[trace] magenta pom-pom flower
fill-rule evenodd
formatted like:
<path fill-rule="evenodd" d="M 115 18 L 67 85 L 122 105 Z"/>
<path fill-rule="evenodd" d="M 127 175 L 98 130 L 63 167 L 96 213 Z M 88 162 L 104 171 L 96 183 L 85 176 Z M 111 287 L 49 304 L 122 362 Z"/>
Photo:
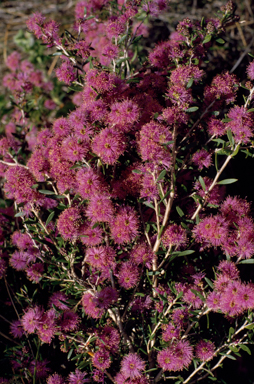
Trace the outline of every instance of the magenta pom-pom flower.
<path fill-rule="evenodd" d="M 212 359 L 214 355 L 215 350 L 215 346 L 213 342 L 209 341 L 201 340 L 196 346 L 195 353 L 198 358 L 203 361 L 208 361 Z"/>
<path fill-rule="evenodd" d="M 128 355 L 124 356 L 124 357 L 121 363 L 121 372 L 125 379 L 128 379 L 133 380 L 140 377 L 141 376 L 141 372 L 145 369 L 145 362 L 135 353 L 129 353 Z"/>

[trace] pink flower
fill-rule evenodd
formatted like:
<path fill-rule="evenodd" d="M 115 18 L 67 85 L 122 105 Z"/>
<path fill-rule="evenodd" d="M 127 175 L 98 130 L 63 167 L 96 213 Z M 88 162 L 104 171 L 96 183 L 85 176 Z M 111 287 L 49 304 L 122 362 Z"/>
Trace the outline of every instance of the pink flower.
<path fill-rule="evenodd" d="M 125 262 L 122 262 L 118 274 L 118 281 L 120 285 L 126 289 L 128 289 L 132 288 L 138 283 L 139 279 L 139 270 L 137 266 L 133 262 L 129 261 Z"/>
<path fill-rule="evenodd" d="M 86 155 L 88 151 L 88 145 L 84 142 L 82 142 L 78 139 L 72 136 L 69 136 L 63 140 L 61 148 L 62 152 L 61 154 L 63 158 L 73 163 L 79 161 L 81 161 Z"/>
<path fill-rule="evenodd" d="M 66 61 L 67 62 L 63 62 L 59 68 L 55 70 L 56 74 L 56 75 L 59 81 L 66 83 L 68 85 L 70 85 L 76 78 L 76 72 L 72 64 L 71 63 Z"/>
<path fill-rule="evenodd" d="M 53 124 L 53 130 L 56 136 L 57 135 L 64 136 L 68 136 L 71 132 L 71 127 L 67 118 L 62 117 L 57 119 L 56 119 Z"/>
<path fill-rule="evenodd" d="M 92 361 L 93 366 L 102 371 L 104 371 L 108 368 L 109 368 L 111 364 L 110 355 L 108 351 L 104 349 L 101 349 L 97 351 L 93 354 Z"/>
<path fill-rule="evenodd" d="M 236 266 L 232 261 L 224 260 L 219 263 L 218 269 L 222 274 L 227 276 L 230 280 L 235 280 L 239 278 L 239 271 Z"/>
<path fill-rule="evenodd" d="M 215 346 L 213 342 L 209 341 L 201 340 L 196 346 L 195 355 L 196 353 L 197 358 L 198 358 L 202 361 L 208 361 L 212 359 L 214 355 L 215 350 Z"/>
<path fill-rule="evenodd" d="M 47 384 L 64 384 L 65 382 L 62 376 L 56 373 L 55 373 L 52 375 L 48 376 L 47 380 Z"/>
<path fill-rule="evenodd" d="M 212 159 L 211 158 L 211 154 L 210 154 L 204 149 L 202 149 L 198 151 L 194 153 L 194 154 L 192 157 L 192 162 L 197 166 L 199 170 L 203 169 L 203 167 L 209 168 L 211 164 Z"/>
<path fill-rule="evenodd" d="M 101 371 L 97 369 L 96 368 L 93 372 L 93 380 L 96 382 L 100 383 L 104 383 L 104 375 L 103 371 Z"/>
<path fill-rule="evenodd" d="M 98 308 L 96 305 L 96 295 L 89 292 L 85 292 L 83 296 L 82 297 L 82 303 L 85 313 L 89 316 L 95 319 L 99 318 L 103 315 L 104 311 L 104 308 Z"/>
<path fill-rule="evenodd" d="M 98 195 L 100 194 L 95 194 L 97 195 L 93 195 L 90 199 L 90 202 L 86 211 L 87 216 L 89 217 L 92 223 L 101 222 L 110 222 L 113 216 L 114 210 L 113 205 L 111 201 L 109 196 L 104 194 Z"/>
<path fill-rule="evenodd" d="M 179 338 L 180 334 L 180 329 L 175 327 L 172 323 L 169 323 L 163 331 L 162 334 L 162 339 L 167 342 L 171 341 L 174 338 Z"/>
<path fill-rule="evenodd" d="M 50 344 L 55 334 L 57 329 L 56 326 L 56 313 L 54 309 L 51 309 L 44 313 L 39 322 L 37 329 L 38 335 L 42 342 Z"/>
<path fill-rule="evenodd" d="M 145 363 L 137 354 L 133 353 L 129 353 L 128 355 L 124 356 L 124 357 L 121 363 L 121 372 L 125 379 L 128 379 L 133 380 L 140 377 L 141 375 L 141 370 L 142 372 L 145 368 Z"/>
<path fill-rule="evenodd" d="M 29 308 L 22 317 L 21 322 L 23 327 L 26 332 L 30 333 L 34 333 L 38 328 L 43 314 L 43 310 L 37 306 L 33 307 L 35 308 Z"/>
<path fill-rule="evenodd" d="M 80 237 L 81 242 L 87 246 L 94 246 L 98 245 L 102 242 L 103 238 L 102 236 L 103 232 L 101 228 L 98 226 L 97 225 L 94 229 L 93 226 L 88 226 L 84 228 Z"/>
<path fill-rule="evenodd" d="M 139 110 L 138 105 L 133 102 L 133 101 L 127 99 L 123 101 L 114 103 L 110 106 L 111 110 L 111 111 L 108 115 L 108 120 L 110 124 L 112 124 L 116 125 L 117 129 L 118 129 L 123 132 L 127 132 L 131 129 L 133 124 L 138 120 L 139 116 Z"/>
<path fill-rule="evenodd" d="M 184 230 L 181 226 L 176 224 L 171 224 L 173 225 L 169 225 L 163 235 L 162 240 L 162 241 L 165 246 L 175 246 L 178 248 L 184 247 L 186 245 L 187 241 L 187 237 L 186 230 Z"/>
<path fill-rule="evenodd" d="M 51 307 L 53 307 L 53 305 L 57 308 L 61 309 L 62 310 L 68 310 L 69 308 L 67 304 L 68 300 L 68 298 L 64 292 L 58 291 L 59 292 L 54 292 L 51 296 L 49 300 L 48 305 Z"/>
<path fill-rule="evenodd" d="M 6 65 L 11 71 L 15 71 L 19 69 L 21 57 L 20 53 L 16 51 L 13 51 L 6 59 Z"/>
<path fill-rule="evenodd" d="M 68 380 L 69 384 L 83 384 L 89 382 L 87 381 L 91 381 L 89 379 L 85 379 L 85 377 L 87 373 L 81 371 L 77 369 L 76 368 L 75 373 L 70 373 L 68 377 Z"/>
<path fill-rule="evenodd" d="M 232 119 L 231 121 L 227 123 L 226 128 L 231 130 L 234 135 L 236 143 L 237 142 L 241 142 L 245 144 L 248 143 L 253 134 L 253 115 L 250 111 L 249 113 L 244 106 L 238 107 L 240 106 L 233 106 L 235 107 L 231 108 L 228 114 L 228 118 Z"/>
<path fill-rule="evenodd" d="M 80 321 L 79 316 L 74 312 L 70 310 L 64 310 L 64 311 L 60 320 L 60 322 L 59 324 L 61 328 L 61 330 L 65 332 L 77 330 L 76 329 Z"/>
<path fill-rule="evenodd" d="M 248 77 L 252 80 L 254 80 L 254 61 L 253 61 L 248 65 L 247 70 Z"/>
<path fill-rule="evenodd" d="M 241 305 L 244 311 L 245 310 L 249 309 L 253 310 L 254 306 L 254 289 L 252 285 L 250 284 L 241 284 L 239 291 L 236 297 L 236 305 Z"/>
<path fill-rule="evenodd" d="M 131 252 L 131 260 L 133 260 L 137 265 L 144 264 L 147 268 L 151 268 L 152 261 L 156 256 L 148 246 L 146 243 L 140 243 L 133 248 Z"/>
<path fill-rule="evenodd" d="M 30 267 L 26 268 L 26 273 L 28 278 L 32 281 L 38 283 L 39 281 L 42 277 L 44 269 L 44 264 L 42 263 L 34 263 L 36 264 L 32 264 Z"/>
<path fill-rule="evenodd" d="M 106 246 L 101 246 L 97 247 L 94 247 L 88 248 L 86 254 L 85 261 L 93 267 L 99 270 L 103 270 L 103 268 L 107 266 L 107 267 L 111 268 L 114 264 L 115 252 L 112 247 Z"/>
<path fill-rule="evenodd" d="M 111 128 L 104 128 L 99 134 L 95 136 L 93 140 L 92 147 L 93 152 L 101 158 L 103 162 L 110 165 L 115 164 L 118 159 L 124 152 L 126 147 L 126 142 L 125 144 L 124 138 L 119 132 Z"/>
<path fill-rule="evenodd" d="M 12 322 L 10 326 L 10 333 L 16 338 L 21 338 L 24 334 L 24 330 L 22 325 L 21 320 L 16 320 Z"/>
<path fill-rule="evenodd" d="M 118 331 L 114 328 L 106 325 L 95 332 L 98 337 L 96 340 L 96 345 L 100 348 L 106 348 L 111 351 L 110 352 L 115 354 L 119 352 L 118 351 L 120 340 L 120 336 Z"/>
<path fill-rule="evenodd" d="M 79 209 L 77 208 L 71 207 L 66 209 L 65 209 L 60 215 L 57 222 L 57 227 L 62 237 L 66 240 L 75 240 L 78 238 L 79 234 L 79 230 L 82 223 L 81 214 Z"/>
<path fill-rule="evenodd" d="M 165 370 L 174 371 L 178 371 L 188 367 L 192 361 L 193 355 L 193 348 L 187 340 L 181 340 L 174 343 L 168 348 L 163 350 L 158 354 L 157 358 L 159 366 Z"/>
<path fill-rule="evenodd" d="M 110 226 L 111 236 L 117 244 L 123 244 L 134 240 L 134 239 L 138 234 L 139 224 L 137 216 L 135 210 L 129 206 L 119 208 L 116 217 L 111 221 Z"/>
<path fill-rule="evenodd" d="M 85 199 L 89 199 L 97 193 L 102 191 L 105 187 L 104 185 L 101 177 L 94 169 L 90 168 L 83 168 L 79 169 L 76 175 L 76 179 L 78 184 L 78 190 L 81 196 Z"/>
<path fill-rule="evenodd" d="M 148 161 L 157 165 L 161 164 L 166 167 L 170 167 L 171 161 L 170 144 L 166 144 L 172 140 L 172 135 L 166 126 L 153 122 L 143 125 L 140 132 L 140 139 L 138 143 L 141 156 L 143 161 Z"/>

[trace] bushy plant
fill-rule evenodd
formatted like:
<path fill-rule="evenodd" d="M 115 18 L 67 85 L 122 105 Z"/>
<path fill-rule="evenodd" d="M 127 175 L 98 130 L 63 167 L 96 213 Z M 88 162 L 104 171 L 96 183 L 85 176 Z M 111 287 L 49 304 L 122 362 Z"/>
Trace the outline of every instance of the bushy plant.
<path fill-rule="evenodd" d="M 218 18 L 196 22 L 186 19 L 180 22 L 169 39 L 158 44 L 146 58 L 141 35 L 146 34 L 148 17 L 155 17 L 167 7 L 166 0 L 140 1 L 136 0 L 122 1 L 93 0 L 80 2 L 76 4 L 73 32 L 59 33 L 59 25 L 37 13 L 27 21 L 28 30 L 56 53 L 60 63 L 54 72 L 61 83 L 48 80 L 45 72 L 14 52 L 6 59 L 10 72 L 4 79 L 4 84 L 12 93 L 9 111 L 3 118 L 5 134 L 0 141 L 4 197 L 1 201 L 1 249 L 0 268 L 3 295 L 8 295 L 5 318 L 10 324 L 6 357 L 11 364 L 2 382 L 18 383 L 79 384 L 90 381 L 123 384 L 145 384 L 165 380 L 179 384 L 193 383 L 206 378 L 216 380 L 215 372 L 226 358 L 235 359 L 242 350 L 248 352 L 253 333 L 254 286 L 244 274 L 244 264 L 254 264 L 254 228 L 250 203 L 245 199 L 227 194 L 226 186 L 237 181 L 226 176 L 227 165 L 242 152 L 252 157 L 253 122 L 254 60 L 247 67 L 248 80 L 243 84 L 230 72 L 219 73 L 210 81 L 206 74 L 209 68 L 206 54 L 213 44 L 223 44 L 222 36 L 227 24 L 237 19 L 233 3 L 229 1 L 220 11 Z M 66 113 L 63 103 L 71 97 L 72 103 Z"/>

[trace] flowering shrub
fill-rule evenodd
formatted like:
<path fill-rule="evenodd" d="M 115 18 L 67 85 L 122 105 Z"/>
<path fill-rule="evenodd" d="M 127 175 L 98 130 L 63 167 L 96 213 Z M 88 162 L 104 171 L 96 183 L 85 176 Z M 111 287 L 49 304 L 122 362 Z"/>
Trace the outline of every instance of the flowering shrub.
<path fill-rule="evenodd" d="M 74 33 L 59 34 L 59 25 L 37 13 L 28 19 L 27 28 L 61 58 L 55 71 L 57 78 L 67 86 L 75 86 L 72 100 L 75 107 L 63 116 L 57 116 L 53 90 L 60 84 L 48 81 L 43 72 L 14 52 L 6 60 L 11 72 L 4 77 L 4 84 L 12 92 L 13 111 L 4 117 L 5 135 L 0 140 L 4 200 L 1 200 L 1 245 L 0 274 L 11 306 L 6 312 L 10 322 L 7 355 L 11 364 L 10 375 L 2 379 L 3 384 L 21 378 L 23 383 L 80 384 L 88 381 L 143 384 L 173 379 L 175 384 L 196 382 L 206 378 L 216 380 L 214 373 L 226 358 L 236 359 L 241 350 L 248 352 L 253 333 L 254 286 L 243 274 L 244 264 L 254 264 L 254 228 L 250 202 L 237 196 L 228 196 L 226 186 L 238 180 L 226 178 L 225 168 L 241 152 L 252 155 L 253 122 L 254 60 L 247 67 L 248 81 L 242 86 L 234 75 L 227 72 L 219 73 L 210 81 L 206 78 L 206 55 L 213 43 L 221 43 L 226 24 L 237 20 L 231 0 L 222 8 L 219 18 L 194 22 L 188 19 L 182 20 L 168 40 L 160 43 L 144 59 L 141 47 L 141 33 L 147 33 L 145 20 L 156 15 L 168 6 L 166 0 L 140 1 L 121 1 L 93 0 L 76 3 Z M 35 111 L 42 111 L 39 121 L 35 119 Z M 243 101 L 238 92 L 243 86 Z M 59 359 L 56 364 L 53 357 L 56 352 Z"/>

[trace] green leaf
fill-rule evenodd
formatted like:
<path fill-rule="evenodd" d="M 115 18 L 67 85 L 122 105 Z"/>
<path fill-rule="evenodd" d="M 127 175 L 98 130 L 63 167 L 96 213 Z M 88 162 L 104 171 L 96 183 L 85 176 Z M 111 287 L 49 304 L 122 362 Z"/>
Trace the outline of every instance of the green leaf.
<path fill-rule="evenodd" d="M 239 264 L 254 264 L 254 259 L 246 259 L 241 261 L 240 260 Z"/>
<path fill-rule="evenodd" d="M 239 344 L 239 346 L 242 350 L 246 351 L 250 356 L 251 354 L 251 350 L 248 348 L 249 347 L 243 344 Z"/>
<path fill-rule="evenodd" d="M 132 173 L 140 174 L 144 173 L 141 171 L 136 169 L 131 171 L 133 172 Z"/>
<path fill-rule="evenodd" d="M 21 211 L 22 212 L 18 212 L 17 215 L 16 213 L 14 217 L 21 217 L 25 216 L 25 212 Z"/>
<path fill-rule="evenodd" d="M 167 170 L 163 170 L 160 174 L 157 179 L 157 182 L 163 179 L 164 179 L 165 176 L 167 172 Z"/>
<path fill-rule="evenodd" d="M 225 179 L 218 182 L 217 184 L 222 185 L 230 184 L 234 183 L 238 181 L 238 179 L 233 179 L 234 178 L 230 179 Z"/>
<path fill-rule="evenodd" d="M 39 192 L 46 195 L 55 195 L 55 192 L 54 191 L 46 190 L 40 190 L 37 192 Z"/>
<path fill-rule="evenodd" d="M 155 209 L 152 203 L 147 202 L 143 202 L 143 204 L 150 208 Z"/>
<path fill-rule="evenodd" d="M 254 324 L 250 324 L 245 327 L 247 329 L 253 329 L 254 328 Z"/>
<path fill-rule="evenodd" d="M 197 296 L 204 302 L 206 300 L 202 294 L 198 291 L 193 289 L 190 289 L 192 293 L 193 293 Z"/>
<path fill-rule="evenodd" d="M 70 350 L 67 356 L 67 360 L 69 360 L 73 352 L 73 348 L 71 349 Z"/>
<path fill-rule="evenodd" d="M 216 39 L 216 42 L 219 44 L 225 44 L 225 40 L 221 39 L 223 38 L 220 38 Z"/>
<path fill-rule="evenodd" d="M 234 145 L 234 139 L 232 133 L 230 129 L 227 130 L 227 135 L 230 143 L 233 148 Z"/>
<path fill-rule="evenodd" d="M 46 221 L 46 227 L 48 225 L 54 216 L 55 212 L 53 212 L 55 211 L 51 212 Z"/>
<path fill-rule="evenodd" d="M 184 212 L 182 210 L 179 206 L 176 206 L 176 210 L 180 217 L 183 217 L 184 216 Z"/>
<path fill-rule="evenodd" d="M 135 296 L 138 296 L 145 297 L 145 294 L 143 293 L 135 293 Z"/>
<path fill-rule="evenodd" d="M 215 166 L 217 173 L 218 171 L 218 155 L 216 151 L 215 153 Z"/>
<path fill-rule="evenodd" d="M 211 41 L 212 35 L 207 35 L 203 41 L 202 40 L 202 44 L 205 44 Z"/>
<path fill-rule="evenodd" d="M 191 78 L 188 82 L 186 87 L 187 89 L 192 87 L 194 79 L 193 81 L 193 78 Z"/>
<path fill-rule="evenodd" d="M 191 107 L 186 110 L 184 111 L 188 113 L 189 113 L 197 111 L 199 108 L 200 107 L 194 106 L 192 107 Z"/>
<path fill-rule="evenodd" d="M 229 354 L 221 353 L 220 354 L 220 355 L 225 356 L 230 359 L 235 360 L 237 359 L 233 356 Z"/>
<path fill-rule="evenodd" d="M 204 278 L 208 285 L 213 289 L 214 288 L 214 284 L 212 282 L 209 278 L 206 277 Z"/>
<path fill-rule="evenodd" d="M 140 41 L 143 37 L 143 35 L 141 35 L 136 37 L 135 37 L 133 41 L 132 40 L 132 44 L 134 44 Z"/>
<path fill-rule="evenodd" d="M 203 190 L 206 191 L 206 188 L 205 183 L 202 177 L 203 176 L 199 176 L 199 181 L 201 185 Z"/>
<path fill-rule="evenodd" d="M 232 154 L 231 157 L 233 157 L 237 155 L 240 149 L 240 147 L 238 144 L 235 150 Z"/>
<path fill-rule="evenodd" d="M 196 251 L 192 250 L 184 250 L 186 251 L 181 251 L 172 253 L 172 255 L 183 256 L 189 255 L 194 253 Z"/>
<path fill-rule="evenodd" d="M 229 338 L 231 338 L 231 337 L 234 333 L 235 331 L 233 327 L 230 327 L 229 332 Z"/>
<path fill-rule="evenodd" d="M 247 112 L 254 112 L 254 108 L 250 108 L 252 109 L 247 110 Z"/>
<path fill-rule="evenodd" d="M 232 346 L 230 345 L 228 346 L 231 351 L 234 352 L 238 352 L 238 348 L 236 346 Z"/>

